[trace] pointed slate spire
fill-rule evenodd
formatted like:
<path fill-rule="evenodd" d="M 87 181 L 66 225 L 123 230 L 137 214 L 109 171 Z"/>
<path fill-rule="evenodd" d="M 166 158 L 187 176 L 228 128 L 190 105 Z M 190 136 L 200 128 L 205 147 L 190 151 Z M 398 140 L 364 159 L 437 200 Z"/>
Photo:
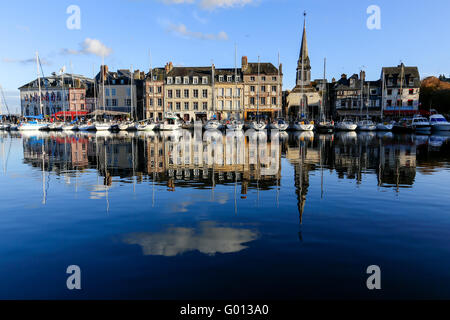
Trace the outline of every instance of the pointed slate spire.
<path fill-rule="evenodd" d="M 304 23 L 302 39 L 301 46 L 300 55 L 299 59 L 301 62 L 304 61 L 309 58 L 307 42 L 306 27 L 306 12 L 304 12 Z"/>
<path fill-rule="evenodd" d="M 297 69 L 297 86 L 304 85 L 309 85 L 311 80 L 311 70 L 310 61 L 307 43 L 306 26 L 306 12 L 304 12 L 304 22 L 302 39 L 300 52 Z M 302 69 L 303 71 L 303 77 L 302 74 Z"/>

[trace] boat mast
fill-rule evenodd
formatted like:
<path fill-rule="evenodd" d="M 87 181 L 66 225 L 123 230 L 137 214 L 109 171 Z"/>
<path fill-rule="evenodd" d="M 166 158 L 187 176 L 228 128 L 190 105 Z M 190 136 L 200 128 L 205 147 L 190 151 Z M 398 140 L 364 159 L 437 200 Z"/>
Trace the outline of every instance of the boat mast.
<path fill-rule="evenodd" d="M 367 96 L 367 102 L 366 109 L 367 109 L 366 113 L 366 117 L 368 120 L 369 116 L 369 112 L 370 96 L 370 85 L 368 82 L 367 87 L 367 91 L 368 89 Z"/>
<path fill-rule="evenodd" d="M 153 110 L 156 110 L 156 102 L 154 97 L 155 95 L 153 83 L 153 76 L 152 59 L 151 50 L 149 50 L 150 68 L 151 85 L 151 89 L 152 99 L 151 98 Z M 143 111 L 144 117 L 145 120 L 147 117 L 147 116 L 144 112 L 146 111 Z M 155 114 L 154 115 L 155 117 Z"/>
<path fill-rule="evenodd" d="M 41 89 L 40 78 L 39 61 L 39 55 L 37 51 L 36 54 L 36 58 L 37 70 L 38 82 L 39 102 L 40 112 L 42 116 L 43 114 L 43 108 L 42 104 Z"/>
<path fill-rule="evenodd" d="M 216 115 L 215 95 L 215 76 L 214 63 L 212 59 L 211 63 L 211 67 L 212 81 L 212 94 L 213 112 L 213 117 L 212 117 L 213 119 L 215 114 Z"/>
<path fill-rule="evenodd" d="M 326 70 L 326 58 L 324 58 L 324 72 L 323 76 L 322 91 L 322 95 L 321 112 L 321 116 L 320 114 L 321 119 L 318 121 L 322 121 L 325 120 L 324 117 L 324 94 L 325 88 Z"/>
<path fill-rule="evenodd" d="M 135 113 L 135 109 L 133 112 L 134 107 L 133 104 L 133 77 L 134 79 L 133 72 L 133 66 L 131 66 L 130 73 L 130 91 L 131 109 L 131 120 L 134 121 L 134 117 L 136 112 Z"/>
<path fill-rule="evenodd" d="M 236 112 L 238 111 L 237 104 L 236 105 L 237 89 L 237 46 L 235 43 L 235 91 L 233 96 L 232 94 L 232 105 L 235 106 Z M 233 107 L 232 108 L 233 110 Z M 239 117 L 240 119 L 240 116 Z"/>
<path fill-rule="evenodd" d="M 403 105 L 403 80 L 404 74 L 403 63 L 401 63 L 400 81 L 400 93 L 399 91 L 400 97 L 400 105 L 398 105 L 399 116 L 400 118 L 401 114 L 401 108 Z M 398 104 L 398 102 L 396 103 Z"/>
<path fill-rule="evenodd" d="M 277 93 L 277 104 L 279 105 L 278 112 L 278 118 L 281 118 L 281 101 L 278 100 L 280 96 L 281 92 L 281 83 L 280 66 L 280 52 L 278 52 L 278 81 L 277 86 L 278 84 Z"/>
<path fill-rule="evenodd" d="M 259 124 L 259 110 L 260 94 L 260 56 L 258 56 L 258 82 L 257 99 L 257 121 Z"/>
<path fill-rule="evenodd" d="M 360 99 L 360 118 L 362 119 L 363 106 L 364 102 L 363 96 L 364 84 L 363 70 L 361 70 L 361 75 L 360 80 L 361 84 Z"/>
<path fill-rule="evenodd" d="M 383 120 L 384 116 L 384 109 L 385 91 L 385 75 L 384 70 L 383 68 L 382 77 L 382 91 L 381 108 L 381 120 Z"/>

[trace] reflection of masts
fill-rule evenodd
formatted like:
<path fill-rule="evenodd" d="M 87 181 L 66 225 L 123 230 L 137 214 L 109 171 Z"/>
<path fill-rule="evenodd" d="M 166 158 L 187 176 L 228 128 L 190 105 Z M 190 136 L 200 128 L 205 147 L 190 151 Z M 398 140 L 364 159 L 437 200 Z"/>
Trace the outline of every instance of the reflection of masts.
<path fill-rule="evenodd" d="M 44 144 L 45 146 L 45 141 L 44 139 L 42 146 L 42 170 L 43 174 L 42 178 L 43 184 L 43 197 L 42 204 L 45 205 L 46 203 L 46 197 L 47 197 L 45 185 L 46 180 L 45 175 L 45 151 Z"/>
<path fill-rule="evenodd" d="M 323 159 L 322 161 L 323 155 L 322 157 L 323 148 L 322 137 L 319 141 L 320 146 L 319 151 L 320 162 L 321 172 L 321 199 L 323 199 L 324 193 L 324 176 Z"/>
<path fill-rule="evenodd" d="M 233 140 L 236 140 L 236 147 L 235 151 L 236 155 L 235 168 L 235 180 L 234 193 L 234 197 L 235 213 L 237 216 L 237 185 L 238 181 L 237 177 L 238 171 L 237 166 L 238 168 L 238 148 L 239 146 L 238 137 L 234 135 Z"/>

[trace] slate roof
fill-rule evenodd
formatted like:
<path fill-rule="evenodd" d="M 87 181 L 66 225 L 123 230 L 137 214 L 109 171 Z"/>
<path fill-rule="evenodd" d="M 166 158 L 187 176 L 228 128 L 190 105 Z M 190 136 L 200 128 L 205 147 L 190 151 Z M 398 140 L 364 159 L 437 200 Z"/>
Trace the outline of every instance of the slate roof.
<path fill-rule="evenodd" d="M 278 69 L 271 63 L 260 63 L 260 74 L 271 75 L 278 75 Z M 246 75 L 257 75 L 258 73 L 258 63 L 248 63 L 248 67 L 244 70 L 243 74 Z"/>

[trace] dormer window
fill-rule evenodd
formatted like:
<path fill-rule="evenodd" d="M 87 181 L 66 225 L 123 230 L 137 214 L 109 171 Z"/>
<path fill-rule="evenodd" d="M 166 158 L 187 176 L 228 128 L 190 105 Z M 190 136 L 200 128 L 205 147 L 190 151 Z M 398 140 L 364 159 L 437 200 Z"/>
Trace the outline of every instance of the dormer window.
<path fill-rule="evenodd" d="M 177 84 L 181 84 L 181 77 L 176 77 L 175 80 L 176 85 Z"/>
<path fill-rule="evenodd" d="M 194 77 L 193 80 L 193 84 L 198 84 L 198 79 L 199 81 L 198 77 Z"/>
<path fill-rule="evenodd" d="M 219 77 L 219 82 L 223 82 L 224 81 L 224 77 L 225 76 L 221 75 Z"/>
<path fill-rule="evenodd" d="M 241 77 L 239 76 L 240 75 L 236 76 L 236 82 L 240 82 L 241 81 Z"/>
<path fill-rule="evenodd" d="M 227 82 L 232 82 L 232 78 L 234 77 L 230 76 L 227 76 Z"/>
<path fill-rule="evenodd" d="M 190 84 L 189 83 L 189 77 L 184 77 L 183 83 L 186 85 Z"/>
<path fill-rule="evenodd" d="M 173 78 L 172 77 L 168 77 L 167 80 L 167 84 L 173 84 Z"/>
<path fill-rule="evenodd" d="M 153 81 L 156 81 L 157 79 L 157 75 L 154 75 L 153 77 Z"/>
<path fill-rule="evenodd" d="M 252 76 L 249 78 L 251 79 L 249 80 L 254 82 L 256 80 L 254 76 Z"/>
<path fill-rule="evenodd" d="M 208 84 L 208 78 L 207 77 L 203 77 L 202 80 L 202 84 L 205 84 L 203 85 Z"/>

